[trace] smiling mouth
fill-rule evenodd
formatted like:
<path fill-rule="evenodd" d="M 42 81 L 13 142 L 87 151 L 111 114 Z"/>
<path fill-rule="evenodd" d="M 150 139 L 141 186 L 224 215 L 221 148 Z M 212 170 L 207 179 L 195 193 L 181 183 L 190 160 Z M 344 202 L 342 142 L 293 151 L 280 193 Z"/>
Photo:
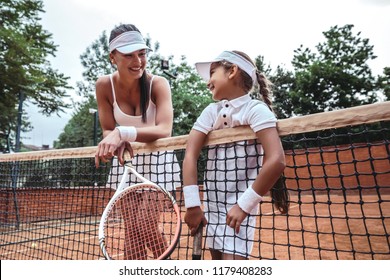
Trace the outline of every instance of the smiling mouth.
<path fill-rule="evenodd" d="M 143 69 L 140 67 L 136 68 L 129 68 L 129 70 L 134 71 L 139 71 Z"/>

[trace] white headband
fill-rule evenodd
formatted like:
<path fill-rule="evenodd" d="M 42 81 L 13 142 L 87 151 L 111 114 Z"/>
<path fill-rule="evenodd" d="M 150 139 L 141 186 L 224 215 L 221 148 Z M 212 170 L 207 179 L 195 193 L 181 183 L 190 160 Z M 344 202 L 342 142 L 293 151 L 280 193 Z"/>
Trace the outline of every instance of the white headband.
<path fill-rule="evenodd" d="M 208 81 L 210 78 L 210 67 L 212 63 L 222 61 L 224 60 L 234 64 L 247 73 L 252 79 L 255 85 L 257 82 L 257 78 L 256 74 L 257 68 L 251 63 L 247 60 L 241 56 L 233 52 L 229 51 L 224 51 L 215 59 L 211 61 L 207 62 L 201 62 L 195 63 L 196 68 L 199 74 L 204 80 Z"/>
<path fill-rule="evenodd" d="M 109 43 L 109 49 L 110 53 L 115 49 L 122 53 L 126 54 L 131 53 L 138 50 L 144 49 L 151 50 L 146 44 L 142 36 L 139 32 L 135 31 L 127 31 L 118 36 Z"/>

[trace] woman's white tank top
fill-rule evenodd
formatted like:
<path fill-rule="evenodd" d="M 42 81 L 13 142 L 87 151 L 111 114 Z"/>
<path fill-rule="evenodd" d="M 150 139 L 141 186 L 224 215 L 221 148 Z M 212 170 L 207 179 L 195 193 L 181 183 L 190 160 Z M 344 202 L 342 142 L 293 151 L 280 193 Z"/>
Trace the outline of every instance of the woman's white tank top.
<path fill-rule="evenodd" d="M 121 110 L 116 100 L 115 88 L 113 83 L 112 74 L 110 74 L 110 79 L 113 97 L 113 112 L 114 118 L 117 124 L 121 126 L 147 127 L 151 126 L 155 126 L 156 110 L 156 106 L 150 98 L 149 103 L 146 113 L 146 123 L 142 122 L 142 116 L 134 116 L 126 114 Z M 150 83 L 149 96 L 151 96 L 153 80 L 155 76 L 152 76 Z"/>

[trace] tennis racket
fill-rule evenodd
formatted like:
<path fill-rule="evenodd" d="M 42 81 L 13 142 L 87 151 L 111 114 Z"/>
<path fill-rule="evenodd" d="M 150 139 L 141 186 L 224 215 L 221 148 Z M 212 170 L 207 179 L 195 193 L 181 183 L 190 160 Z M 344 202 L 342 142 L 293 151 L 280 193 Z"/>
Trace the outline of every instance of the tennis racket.
<path fill-rule="evenodd" d="M 153 183 L 141 176 L 133 167 L 130 162 L 126 162 L 124 173 L 117 190 L 107 205 L 102 215 L 99 227 L 99 241 L 102 252 L 106 259 L 111 260 L 136 260 L 159 259 L 167 259 L 175 248 L 179 239 L 181 231 L 181 221 L 179 208 L 175 200 L 168 191 Z M 142 182 L 134 185 L 128 186 L 128 178 L 131 173 Z"/>
<path fill-rule="evenodd" d="M 193 247 L 192 260 L 201 260 L 202 248 L 203 227 L 202 223 L 201 223 L 198 228 L 196 234 L 194 235 L 193 242 Z"/>

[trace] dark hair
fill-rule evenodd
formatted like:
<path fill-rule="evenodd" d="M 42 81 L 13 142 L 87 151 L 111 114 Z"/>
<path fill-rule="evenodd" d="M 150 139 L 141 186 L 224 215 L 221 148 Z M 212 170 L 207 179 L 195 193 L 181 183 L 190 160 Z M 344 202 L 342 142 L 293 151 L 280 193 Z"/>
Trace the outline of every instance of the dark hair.
<path fill-rule="evenodd" d="M 273 186 L 270 191 L 273 203 L 279 211 L 283 214 L 288 213 L 289 203 L 289 194 L 285 185 L 285 178 L 281 175 Z M 272 93 L 271 88 L 272 84 L 263 73 L 261 73 L 256 69 L 256 74 L 257 80 L 260 86 L 260 90 L 259 91 L 260 95 L 271 111 L 273 111 L 272 104 L 271 95 Z M 241 80 L 240 78 L 239 82 L 242 88 L 247 92 L 251 90 L 254 84 L 252 78 L 246 72 L 241 70 L 240 73 Z M 248 61 L 254 66 L 256 67 L 255 63 L 251 59 L 248 55 L 240 51 L 232 51 L 239 55 Z M 231 62 L 223 61 L 219 63 L 226 69 L 230 69 L 233 65 Z"/>
<path fill-rule="evenodd" d="M 288 212 L 289 204 L 289 194 L 286 187 L 285 182 L 285 178 L 282 176 L 280 176 L 276 183 L 273 186 L 270 191 L 272 199 L 272 202 L 276 207 L 282 214 L 286 214 Z"/>
<path fill-rule="evenodd" d="M 142 121 L 145 123 L 147 120 L 146 112 L 147 110 L 147 105 L 150 97 L 149 96 L 149 90 L 147 84 L 147 75 L 145 70 L 139 81 L 140 89 L 140 104 L 142 116 Z M 135 25 L 131 24 L 121 24 L 113 29 L 110 34 L 109 41 L 110 42 L 117 37 L 123 33 L 129 31 L 136 31 L 140 33 L 141 33 L 137 27 Z M 115 52 L 116 50 L 112 51 Z"/>
<path fill-rule="evenodd" d="M 270 109 L 273 112 L 271 96 L 272 94 L 272 89 L 271 91 L 272 84 L 263 73 L 260 73 L 257 69 L 256 72 L 257 80 L 260 86 L 259 88 L 260 88 L 259 92 L 262 99 L 267 105 Z M 241 78 L 239 82 L 240 82 L 242 88 L 247 92 L 249 92 L 252 88 L 254 83 L 253 82 L 252 78 L 246 72 L 241 70 L 240 72 Z M 254 66 L 256 67 L 255 63 L 254 63 L 248 55 L 243 52 L 239 51 L 232 51 L 242 57 L 248 61 Z M 225 61 L 224 60 L 221 64 L 226 68 L 224 69 L 230 69 L 233 65 L 232 63 Z"/>

